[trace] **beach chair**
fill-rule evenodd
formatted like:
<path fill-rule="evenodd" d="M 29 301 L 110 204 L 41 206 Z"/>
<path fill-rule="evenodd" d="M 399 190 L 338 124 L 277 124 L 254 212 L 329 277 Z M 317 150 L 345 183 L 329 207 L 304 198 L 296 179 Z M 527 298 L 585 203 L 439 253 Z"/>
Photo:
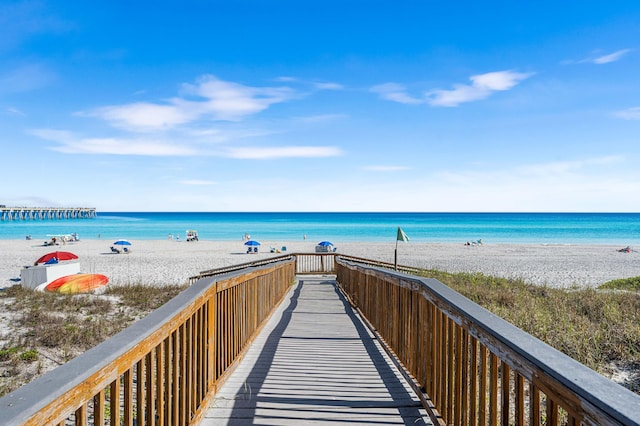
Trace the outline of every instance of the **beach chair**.
<path fill-rule="evenodd" d="M 282 252 L 285 252 L 287 250 L 286 246 L 282 246 L 281 249 Z"/>
<path fill-rule="evenodd" d="M 116 254 L 120 254 L 122 252 L 116 248 L 112 246 L 110 248 L 112 253 Z"/>
<path fill-rule="evenodd" d="M 128 254 L 132 251 L 129 248 L 125 247 L 123 247 L 123 252 L 126 254 Z"/>
<path fill-rule="evenodd" d="M 253 252 L 256 253 L 258 252 L 258 247 L 254 247 Z"/>

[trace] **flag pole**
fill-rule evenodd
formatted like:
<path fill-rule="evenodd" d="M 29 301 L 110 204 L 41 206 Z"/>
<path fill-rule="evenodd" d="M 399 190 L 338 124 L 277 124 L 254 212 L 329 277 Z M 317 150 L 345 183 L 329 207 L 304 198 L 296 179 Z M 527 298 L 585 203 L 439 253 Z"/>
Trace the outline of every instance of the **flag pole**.
<path fill-rule="evenodd" d="M 397 270 L 397 257 L 398 243 L 398 239 L 396 239 L 395 249 L 394 256 L 394 270 L 398 271 Z"/>

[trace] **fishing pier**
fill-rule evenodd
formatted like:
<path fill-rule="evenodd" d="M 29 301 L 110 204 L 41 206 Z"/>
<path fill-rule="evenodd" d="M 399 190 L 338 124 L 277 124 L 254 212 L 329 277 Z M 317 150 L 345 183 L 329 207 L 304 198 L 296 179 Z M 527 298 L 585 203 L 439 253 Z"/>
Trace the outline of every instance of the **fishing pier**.
<path fill-rule="evenodd" d="M 67 219 L 83 219 L 96 217 L 96 208 L 78 207 L 12 207 L 0 206 L 0 221 L 40 220 Z"/>
<path fill-rule="evenodd" d="M 15 425 L 227 425 L 251 424 L 294 425 L 383 425 L 640 425 L 640 396 L 611 381 L 496 316 L 435 279 L 423 277 L 418 269 L 332 253 L 297 253 L 206 271 L 190 279 L 190 287 L 155 311 L 102 344 L 0 399 L 0 424 Z"/>

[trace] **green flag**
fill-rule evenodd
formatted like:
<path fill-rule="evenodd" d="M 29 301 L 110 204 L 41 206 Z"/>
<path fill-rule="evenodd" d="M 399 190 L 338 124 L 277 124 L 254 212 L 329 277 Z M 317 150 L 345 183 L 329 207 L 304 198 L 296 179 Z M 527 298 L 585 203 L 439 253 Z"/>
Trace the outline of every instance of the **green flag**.
<path fill-rule="evenodd" d="M 397 241 L 409 242 L 409 238 L 400 227 L 398 227 L 397 236 Z"/>

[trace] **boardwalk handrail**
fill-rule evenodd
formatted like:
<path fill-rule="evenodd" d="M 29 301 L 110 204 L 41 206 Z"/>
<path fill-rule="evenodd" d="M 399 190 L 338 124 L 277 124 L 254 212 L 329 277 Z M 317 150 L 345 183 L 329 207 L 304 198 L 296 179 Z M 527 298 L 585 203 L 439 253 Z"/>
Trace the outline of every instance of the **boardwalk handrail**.
<path fill-rule="evenodd" d="M 514 424 L 547 425 L 570 424 L 600 425 L 605 424 L 640 425 L 640 396 L 613 382 L 498 317 L 436 280 L 407 275 L 338 258 L 336 264 L 337 283 L 409 373 L 434 421 L 444 424 L 462 425 L 471 424 Z"/>
<path fill-rule="evenodd" d="M 203 278 L 208 278 L 222 275 L 252 267 L 264 266 L 285 260 L 291 260 L 293 259 L 292 255 L 282 255 L 280 256 L 248 262 L 211 269 L 199 272 L 197 275 L 188 278 L 189 284 L 192 284 Z"/>
<path fill-rule="evenodd" d="M 295 262 L 291 258 L 264 266 L 252 267 L 211 278 L 201 279 L 169 302 L 118 334 L 76 358 L 0 399 L 0 425 L 62 425 L 72 422 L 76 424 L 147 425 L 189 425 L 198 423 L 219 385 L 224 382 L 264 322 L 286 294 L 294 280 Z"/>

